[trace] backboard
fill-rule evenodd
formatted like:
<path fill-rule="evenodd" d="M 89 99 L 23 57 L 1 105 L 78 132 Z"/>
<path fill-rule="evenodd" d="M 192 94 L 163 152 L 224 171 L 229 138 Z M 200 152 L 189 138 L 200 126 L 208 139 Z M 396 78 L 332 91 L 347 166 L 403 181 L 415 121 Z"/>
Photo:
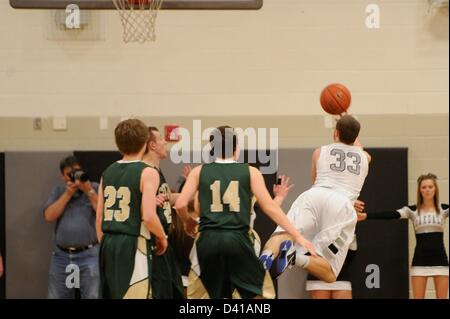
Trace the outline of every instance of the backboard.
<path fill-rule="evenodd" d="M 256 10 L 261 8 L 263 4 L 263 0 L 164 0 L 163 4 L 161 9 L 199 10 Z M 65 9 L 70 4 L 74 4 L 78 5 L 80 9 L 90 9 L 94 10 L 101 9 L 115 9 L 112 0 L 10 0 L 10 3 L 13 8 L 20 9 Z"/>

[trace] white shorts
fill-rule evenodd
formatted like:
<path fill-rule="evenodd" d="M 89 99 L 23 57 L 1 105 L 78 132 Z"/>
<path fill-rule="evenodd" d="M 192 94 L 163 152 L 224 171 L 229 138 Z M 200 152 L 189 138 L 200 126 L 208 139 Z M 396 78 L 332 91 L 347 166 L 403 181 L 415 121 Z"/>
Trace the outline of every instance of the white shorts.
<path fill-rule="evenodd" d="M 344 263 L 349 247 L 353 240 L 357 219 L 357 215 L 352 203 L 349 198 L 331 189 L 320 187 L 314 187 L 301 194 L 293 204 L 287 215 L 288 218 L 295 228 L 299 230 L 306 239 L 312 242 L 315 247 L 318 254 L 329 262 L 336 277 L 338 276 Z M 305 254 L 306 252 L 301 246 L 296 245 L 297 254 Z M 284 229 L 278 226 L 274 233 L 283 232 Z"/>
<path fill-rule="evenodd" d="M 331 283 L 327 283 L 322 281 L 316 280 L 308 280 L 306 284 L 306 291 L 315 291 L 319 290 L 334 291 L 340 290 L 345 291 L 352 291 L 352 287 L 351 282 L 347 281 L 338 281 Z"/>
<path fill-rule="evenodd" d="M 415 266 L 411 267 L 410 275 L 413 276 L 425 276 L 429 277 L 436 276 L 449 276 L 449 267 L 447 266 Z"/>

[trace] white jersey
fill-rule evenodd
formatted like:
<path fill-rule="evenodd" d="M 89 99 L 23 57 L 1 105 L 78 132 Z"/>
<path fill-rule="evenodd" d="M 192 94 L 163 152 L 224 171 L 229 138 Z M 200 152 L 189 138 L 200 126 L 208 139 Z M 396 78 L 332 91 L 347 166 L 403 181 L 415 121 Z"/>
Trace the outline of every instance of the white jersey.
<path fill-rule="evenodd" d="M 354 202 L 358 198 L 368 172 L 368 168 L 369 164 L 367 155 L 361 147 L 353 146 L 340 143 L 336 143 L 322 146 L 316 169 L 317 174 L 315 183 L 313 187 L 321 187 L 330 188 L 342 193 Z"/>

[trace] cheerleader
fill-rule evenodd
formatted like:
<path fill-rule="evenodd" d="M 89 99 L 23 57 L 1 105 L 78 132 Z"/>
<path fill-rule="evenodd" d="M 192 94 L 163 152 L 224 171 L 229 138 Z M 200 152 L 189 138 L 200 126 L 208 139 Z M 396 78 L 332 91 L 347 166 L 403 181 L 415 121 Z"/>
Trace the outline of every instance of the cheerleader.
<path fill-rule="evenodd" d="M 358 213 L 358 220 L 371 219 L 407 219 L 411 220 L 414 226 L 417 241 L 410 273 L 411 277 L 414 299 L 424 299 L 427 283 L 429 277 L 433 278 L 434 282 L 437 299 L 447 299 L 449 283 L 449 265 L 444 243 L 444 229 L 445 219 L 448 218 L 449 212 L 448 205 L 439 203 L 439 190 L 436 176 L 431 173 L 418 177 L 417 204 L 413 206 L 406 206 L 395 211 L 390 211 L 378 213 Z M 360 203 L 362 208 L 364 203 Z M 363 209 L 357 209 L 359 212 Z"/>

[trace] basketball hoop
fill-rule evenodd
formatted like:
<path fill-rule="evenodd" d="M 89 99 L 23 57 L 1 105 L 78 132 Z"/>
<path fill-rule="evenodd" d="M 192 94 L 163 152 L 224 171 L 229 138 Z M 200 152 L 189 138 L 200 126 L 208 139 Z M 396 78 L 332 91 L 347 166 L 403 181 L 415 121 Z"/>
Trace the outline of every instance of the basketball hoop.
<path fill-rule="evenodd" d="M 155 41 L 156 37 L 155 28 L 156 20 L 158 11 L 161 7 L 163 0 L 112 0 L 119 13 L 123 28 L 123 40 L 125 43 L 132 42 L 136 42 L 143 43 L 147 41 Z"/>

